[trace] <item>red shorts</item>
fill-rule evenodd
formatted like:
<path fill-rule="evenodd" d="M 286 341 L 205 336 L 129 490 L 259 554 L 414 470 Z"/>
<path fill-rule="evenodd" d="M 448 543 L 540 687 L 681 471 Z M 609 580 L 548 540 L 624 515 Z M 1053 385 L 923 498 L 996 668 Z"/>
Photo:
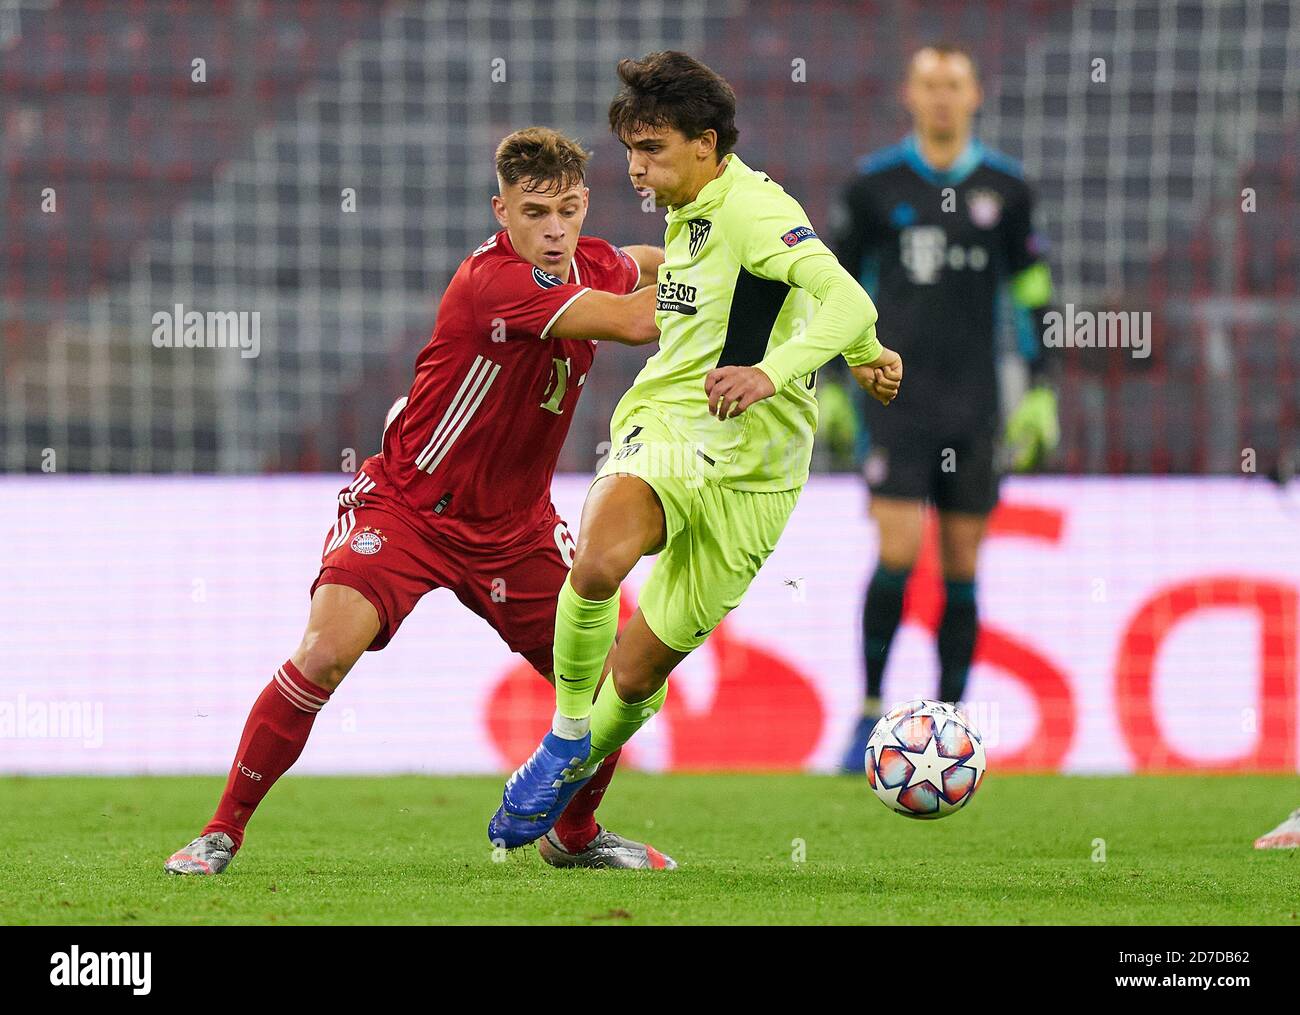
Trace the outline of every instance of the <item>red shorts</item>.
<path fill-rule="evenodd" d="M 466 549 L 443 544 L 393 495 L 379 458 L 368 459 L 352 484 L 339 494 L 339 519 L 326 536 L 320 572 L 310 590 L 325 584 L 346 585 L 361 593 L 377 610 L 381 628 L 368 650 L 382 649 L 424 594 L 439 587 L 450 589 L 463 604 L 485 619 L 513 651 L 523 655 L 542 675 L 551 671 L 557 597 L 573 559 L 574 541 L 563 519 L 551 508 L 547 515 L 538 517 L 536 540 L 504 550 L 489 548 Z"/>

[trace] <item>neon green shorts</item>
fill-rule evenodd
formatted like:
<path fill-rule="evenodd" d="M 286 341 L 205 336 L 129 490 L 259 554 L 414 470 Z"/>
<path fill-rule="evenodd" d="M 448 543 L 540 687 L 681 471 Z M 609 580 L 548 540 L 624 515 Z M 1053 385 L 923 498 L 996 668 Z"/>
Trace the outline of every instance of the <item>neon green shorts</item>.
<path fill-rule="evenodd" d="M 651 630 L 669 647 L 685 653 L 696 649 L 725 616 L 739 604 L 753 579 L 774 548 L 797 502 L 800 490 L 753 492 L 721 487 L 705 476 L 706 465 L 697 459 L 696 445 L 685 440 L 662 416 L 647 407 L 637 407 L 615 422 L 611 433 L 612 451 L 593 482 L 609 475 L 624 474 L 640 477 L 655 491 L 664 511 L 667 539 L 639 596 L 639 605 Z"/>

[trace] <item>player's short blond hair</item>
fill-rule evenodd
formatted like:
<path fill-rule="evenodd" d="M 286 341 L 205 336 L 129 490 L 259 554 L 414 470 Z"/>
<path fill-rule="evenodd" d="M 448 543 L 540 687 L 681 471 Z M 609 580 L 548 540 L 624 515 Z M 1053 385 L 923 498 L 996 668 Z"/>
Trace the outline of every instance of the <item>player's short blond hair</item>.
<path fill-rule="evenodd" d="M 525 190 L 560 193 L 585 181 L 585 170 L 589 155 L 578 142 L 548 127 L 534 126 L 513 132 L 502 140 L 496 149 L 495 158 L 496 171 L 502 186 L 521 184 Z"/>

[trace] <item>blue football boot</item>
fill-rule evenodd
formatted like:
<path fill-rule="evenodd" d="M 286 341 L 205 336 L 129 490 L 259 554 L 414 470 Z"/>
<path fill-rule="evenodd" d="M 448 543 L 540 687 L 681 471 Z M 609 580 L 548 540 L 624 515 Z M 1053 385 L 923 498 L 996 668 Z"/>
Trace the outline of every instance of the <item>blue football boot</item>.
<path fill-rule="evenodd" d="M 505 786 L 502 803 L 488 824 L 488 837 L 493 846 L 511 849 L 531 843 L 550 831 L 573 796 L 592 777 L 598 765 L 586 771 L 581 768 L 590 752 L 590 733 L 579 740 L 569 740 L 548 732 L 534 754 L 512 774 Z"/>
<path fill-rule="evenodd" d="M 865 714 L 858 720 L 848 746 L 840 764 L 840 773 L 848 775 L 863 775 L 865 768 L 865 756 L 869 739 L 879 719 L 877 715 Z"/>

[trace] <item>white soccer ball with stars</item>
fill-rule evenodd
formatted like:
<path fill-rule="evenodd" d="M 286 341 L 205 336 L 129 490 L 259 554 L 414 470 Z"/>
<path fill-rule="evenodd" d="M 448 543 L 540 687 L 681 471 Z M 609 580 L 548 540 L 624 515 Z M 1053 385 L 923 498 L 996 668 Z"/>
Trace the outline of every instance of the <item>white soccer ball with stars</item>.
<path fill-rule="evenodd" d="M 868 742 L 864 761 L 868 782 L 879 799 L 896 812 L 913 818 L 932 819 L 946 816 L 964 807 L 979 787 L 986 771 L 985 751 L 979 736 L 957 708 L 942 702 L 920 699 L 895 706 L 878 722 Z"/>

